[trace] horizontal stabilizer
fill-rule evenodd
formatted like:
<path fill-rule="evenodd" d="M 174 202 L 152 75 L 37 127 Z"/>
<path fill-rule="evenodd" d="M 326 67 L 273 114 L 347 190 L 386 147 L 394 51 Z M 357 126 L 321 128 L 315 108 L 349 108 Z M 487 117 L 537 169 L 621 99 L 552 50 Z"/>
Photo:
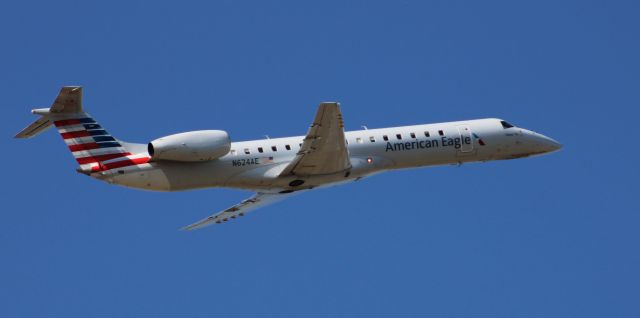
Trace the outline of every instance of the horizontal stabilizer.
<path fill-rule="evenodd" d="M 82 87 L 76 86 L 67 86 L 62 88 L 50 108 L 36 109 L 32 110 L 32 114 L 43 116 L 18 133 L 14 138 L 30 138 L 35 136 L 46 130 L 47 128 L 51 127 L 53 123 L 51 118 L 52 116 L 68 114 L 83 113 L 82 100 Z"/>
<path fill-rule="evenodd" d="M 41 117 L 25 128 L 16 135 L 15 134 L 15 138 L 30 138 L 35 136 L 39 134 L 49 128 L 53 124 L 49 117 Z"/>

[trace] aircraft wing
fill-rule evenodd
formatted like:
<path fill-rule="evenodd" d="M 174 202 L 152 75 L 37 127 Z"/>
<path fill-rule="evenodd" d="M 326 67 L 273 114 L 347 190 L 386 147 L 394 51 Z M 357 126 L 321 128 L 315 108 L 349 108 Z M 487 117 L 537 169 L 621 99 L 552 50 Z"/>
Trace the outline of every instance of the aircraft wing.
<path fill-rule="evenodd" d="M 281 172 L 280 176 L 292 175 L 304 176 L 328 174 L 340 172 L 351 168 L 344 132 L 344 124 L 339 104 L 334 102 L 326 102 L 320 104 L 315 118 L 309 129 L 300 149 L 296 156 L 288 166 Z"/>
<path fill-rule="evenodd" d="M 190 225 L 183 227 L 182 230 L 189 231 L 198 229 L 217 223 L 225 222 L 231 219 L 234 219 L 239 216 L 243 216 L 247 213 L 264 206 L 278 202 L 297 193 L 298 192 L 293 192 L 289 193 L 257 193 L 253 196 L 221 212 L 212 215 L 204 219 Z"/>

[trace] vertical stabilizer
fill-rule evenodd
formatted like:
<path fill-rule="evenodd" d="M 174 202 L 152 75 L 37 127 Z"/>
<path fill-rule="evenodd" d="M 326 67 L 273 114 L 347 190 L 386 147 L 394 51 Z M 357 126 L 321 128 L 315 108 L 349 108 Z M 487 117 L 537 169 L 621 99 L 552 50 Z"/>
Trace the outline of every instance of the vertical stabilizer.
<path fill-rule="evenodd" d="M 83 110 L 82 99 L 82 87 L 76 86 L 63 87 L 50 108 L 32 110 L 33 114 L 42 116 L 14 137 L 19 138 L 30 138 L 55 125 L 68 148 L 80 166 L 79 172 L 88 172 L 101 171 L 145 163 L 149 160 L 145 145 L 141 145 L 121 142 L 108 133 L 99 123 Z"/>

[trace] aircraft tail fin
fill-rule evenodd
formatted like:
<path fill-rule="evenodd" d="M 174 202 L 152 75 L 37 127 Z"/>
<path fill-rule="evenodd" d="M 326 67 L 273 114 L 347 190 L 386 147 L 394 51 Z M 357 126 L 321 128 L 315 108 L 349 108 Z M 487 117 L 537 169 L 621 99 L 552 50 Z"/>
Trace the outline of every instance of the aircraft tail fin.
<path fill-rule="evenodd" d="M 63 87 L 53 104 L 50 108 L 32 110 L 32 114 L 43 116 L 17 134 L 15 138 L 31 138 L 54 125 L 71 151 L 80 167 L 78 171 L 86 173 L 145 163 L 149 160 L 144 145 L 133 144 L 121 142 L 112 136 L 88 114 L 84 112 L 82 105 L 82 87 L 70 86 Z"/>

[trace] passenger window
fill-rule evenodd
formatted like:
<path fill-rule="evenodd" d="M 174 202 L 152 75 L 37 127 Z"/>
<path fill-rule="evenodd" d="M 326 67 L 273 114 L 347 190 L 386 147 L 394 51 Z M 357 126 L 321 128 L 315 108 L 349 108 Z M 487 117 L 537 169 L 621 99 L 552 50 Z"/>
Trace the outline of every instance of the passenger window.
<path fill-rule="evenodd" d="M 277 151 L 277 147 L 275 146 L 273 146 L 271 147 L 272 151 L 276 152 Z"/>
<path fill-rule="evenodd" d="M 387 135 L 383 135 L 383 139 L 384 141 L 388 141 L 389 140 Z"/>
<path fill-rule="evenodd" d="M 263 153 L 263 148 L 262 147 L 258 147 L 258 149 L 259 153 Z"/>
<path fill-rule="evenodd" d="M 245 154 L 250 154 L 250 149 L 249 148 L 245 148 L 244 151 Z"/>
<path fill-rule="evenodd" d="M 374 136 L 370 136 L 369 138 L 370 142 L 375 142 L 376 141 Z"/>
<path fill-rule="evenodd" d="M 438 132 L 440 136 L 444 136 L 444 134 L 443 130 L 439 130 Z"/>
<path fill-rule="evenodd" d="M 411 138 L 415 139 L 416 137 L 415 133 L 411 132 L 413 133 L 410 133 Z"/>
<path fill-rule="evenodd" d="M 291 150 L 291 149 L 290 145 L 286 144 L 288 145 L 285 145 L 286 150 Z"/>
<path fill-rule="evenodd" d="M 236 150 L 234 149 L 232 149 L 230 153 L 230 154 L 235 156 L 236 154 Z"/>
<path fill-rule="evenodd" d="M 361 144 L 363 143 L 363 139 L 359 137 L 357 138 L 356 139 L 356 143 Z"/>
<path fill-rule="evenodd" d="M 398 140 L 402 140 L 402 138 L 401 134 L 396 134 L 396 136 Z"/>
<path fill-rule="evenodd" d="M 302 143 L 300 143 L 299 145 L 300 149 L 302 147 Z"/>
<path fill-rule="evenodd" d="M 425 137 L 430 137 L 430 133 L 427 131 L 424 132 Z"/>

